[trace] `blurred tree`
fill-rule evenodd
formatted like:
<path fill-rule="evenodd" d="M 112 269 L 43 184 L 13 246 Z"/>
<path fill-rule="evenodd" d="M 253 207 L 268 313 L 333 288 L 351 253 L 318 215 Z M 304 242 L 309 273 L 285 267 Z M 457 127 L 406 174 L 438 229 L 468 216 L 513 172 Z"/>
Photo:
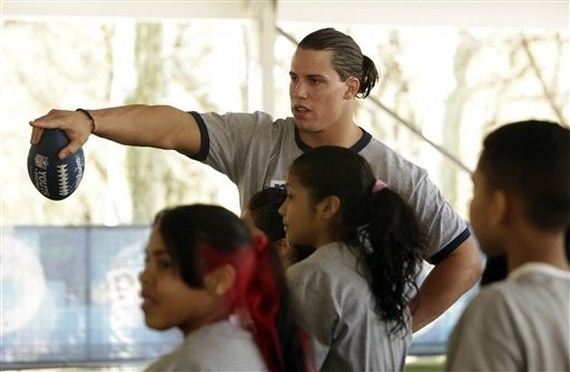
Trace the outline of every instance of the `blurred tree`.
<path fill-rule="evenodd" d="M 158 151 L 154 151 L 146 148 L 128 147 L 126 163 L 131 192 L 133 212 L 132 223 L 148 223 L 150 218 L 161 208 L 164 197 L 163 178 L 167 165 L 164 159 L 168 154 Z M 135 46 L 135 67 L 137 74 L 136 86 L 132 96 L 127 99 L 127 103 L 155 104 L 163 96 L 166 89 L 162 53 L 162 25 L 158 23 L 145 23 L 136 25 Z"/>
<path fill-rule="evenodd" d="M 53 108 L 95 108 L 132 102 L 171 104 L 188 110 L 211 111 L 250 109 L 247 101 L 257 92 L 247 90 L 255 77 L 246 75 L 255 71 L 241 61 L 250 58 L 252 29 L 242 23 L 236 26 L 212 21 L 175 22 L 171 20 L 143 24 L 135 19 L 105 20 L 84 18 L 44 21 L 4 20 L 0 38 L 1 78 L 2 83 L 0 113 L 2 118 L 0 155 L 5 168 L 0 192 L 3 197 L 3 224 L 55 224 L 148 223 L 157 209 L 173 204 L 197 202 L 226 203 L 228 187 L 214 171 L 181 155 L 158 150 L 125 147 L 94 137 L 85 145 L 87 168 L 82 184 L 73 196 L 63 202 L 52 202 L 39 195 L 29 181 L 23 160 L 27 155 L 30 132 L 26 122 Z M 457 41 L 454 54 L 447 43 L 444 49 L 428 28 L 419 38 L 415 31 L 351 25 L 350 33 L 364 30 L 364 35 L 375 35 L 369 45 L 377 45 L 376 60 L 382 79 L 371 97 L 358 106 L 357 120 L 392 147 L 420 165 L 441 169 L 441 179 L 435 179 L 451 202 L 465 210 L 471 185 L 465 172 L 449 162 L 436 160 L 438 167 L 430 163 L 433 159 L 423 156 L 424 145 L 417 136 L 426 133 L 437 138 L 436 143 L 473 168 L 486 127 L 533 116 L 568 123 L 570 74 L 568 32 L 535 30 L 522 33 L 509 30 L 447 30 Z M 430 85 L 427 89 L 420 74 L 432 72 L 434 60 L 450 60 L 446 55 L 428 56 L 422 61 L 412 51 L 426 44 L 426 39 L 453 58 L 454 69 L 438 69 L 443 81 L 455 80 L 455 85 L 444 88 Z M 426 120 L 421 100 L 432 100 L 434 91 L 448 98 L 441 101 L 442 123 L 435 131 Z M 282 101 L 276 105 L 288 113 L 287 76 L 293 45 L 290 52 L 279 49 L 279 71 L 285 71 L 276 96 Z M 291 33 L 301 37 L 314 28 L 311 24 L 290 25 Z M 241 30 L 241 39 L 230 36 L 220 30 Z M 226 67 L 228 54 L 233 58 L 231 71 Z M 382 103 L 384 108 L 374 103 L 374 99 Z"/>

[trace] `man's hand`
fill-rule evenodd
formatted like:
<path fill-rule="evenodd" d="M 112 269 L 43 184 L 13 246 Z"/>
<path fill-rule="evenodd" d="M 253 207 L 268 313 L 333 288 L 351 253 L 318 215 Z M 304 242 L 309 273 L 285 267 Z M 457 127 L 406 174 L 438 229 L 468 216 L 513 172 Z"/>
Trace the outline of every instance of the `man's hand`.
<path fill-rule="evenodd" d="M 87 140 L 92 130 L 92 124 L 90 120 L 84 113 L 76 111 L 57 110 L 53 109 L 47 114 L 30 122 L 30 125 L 33 127 L 30 142 L 32 144 L 37 144 L 42 136 L 44 129 L 58 128 L 63 130 L 66 134 L 70 141 L 58 154 L 59 159 L 63 159 L 70 155 L 75 153 Z"/>

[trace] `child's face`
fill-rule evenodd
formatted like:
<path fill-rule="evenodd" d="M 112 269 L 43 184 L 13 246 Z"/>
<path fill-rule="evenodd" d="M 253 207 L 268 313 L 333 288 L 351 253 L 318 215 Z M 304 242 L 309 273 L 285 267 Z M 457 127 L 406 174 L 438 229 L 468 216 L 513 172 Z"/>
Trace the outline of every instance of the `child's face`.
<path fill-rule="evenodd" d="M 308 245 L 319 246 L 318 242 L 320 233 L 319 223 L 317 218 L 315 206 L 310 196 L 309 190 L 300 183 L 295 175 L 289 174 L 287 181 L 287 196 L 284 202 L 280 207 L 279 212 L 283 217 L 283 223 L 285 230 L 287 240 L 292 244 L 304 244 Z"/>
<path fill-rule="evenodd" d="M 209 315 L 212 311 L 213 301 L 206 289 L 194 288 L 189 287 L 181 278 L 159 232 L 158 228 L 154 227 L 152 231 L 145 253 L 145 267 L 139 277 L 141 284 L 141 296 L 143 300 L 141 307 L 144 313 L 146 324 L 151 328 L 158 330 L 164 330 L 174 327 L 180 328 L 185 335 L 207 322 Z"/>
<path fill-rule="evenodd" d="M 494 224 L 491 222 L 495 220 L 493 214 L 495 211 L 493 197 L 493 192 L 487 184 L 484 173 L 478 167 L 472 176 L 473 186 L 473 197 L 470 204 L 470 219 L 472 227 L 484 253 L 488 255 L 497 255 L 502 253 Z"/>

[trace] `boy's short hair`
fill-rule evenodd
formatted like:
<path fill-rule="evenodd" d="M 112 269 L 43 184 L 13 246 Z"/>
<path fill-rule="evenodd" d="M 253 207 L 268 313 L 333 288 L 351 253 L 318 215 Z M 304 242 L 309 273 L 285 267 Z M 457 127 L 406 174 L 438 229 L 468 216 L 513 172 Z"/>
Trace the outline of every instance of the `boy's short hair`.
<path fill-rule="evenodd" d="M 570 223 L 570 130 L 555 123 L 546 121 L 530 120 L 505 125 L 495 130 L 486 137 L 483 143 L 483 149 L 479 162 L 479 169 L 484 175 L 492 189 L 501 189 L 516 196 L 522 203 L 526 216 L 531 223 L 542 229 L 554 231 L 565 230 Z"/>

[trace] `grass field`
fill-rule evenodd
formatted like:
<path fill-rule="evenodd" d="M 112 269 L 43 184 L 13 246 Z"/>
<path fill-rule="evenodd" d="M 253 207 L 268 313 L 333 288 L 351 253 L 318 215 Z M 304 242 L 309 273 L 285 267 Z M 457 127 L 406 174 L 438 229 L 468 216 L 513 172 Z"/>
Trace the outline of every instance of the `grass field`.
<path fill-rule="evenodd" d="M 408 357 L 406 361 L 406 365 L 405 372 L 444 372 L 445 356 L 435 356 L 433 357 Z"/>

